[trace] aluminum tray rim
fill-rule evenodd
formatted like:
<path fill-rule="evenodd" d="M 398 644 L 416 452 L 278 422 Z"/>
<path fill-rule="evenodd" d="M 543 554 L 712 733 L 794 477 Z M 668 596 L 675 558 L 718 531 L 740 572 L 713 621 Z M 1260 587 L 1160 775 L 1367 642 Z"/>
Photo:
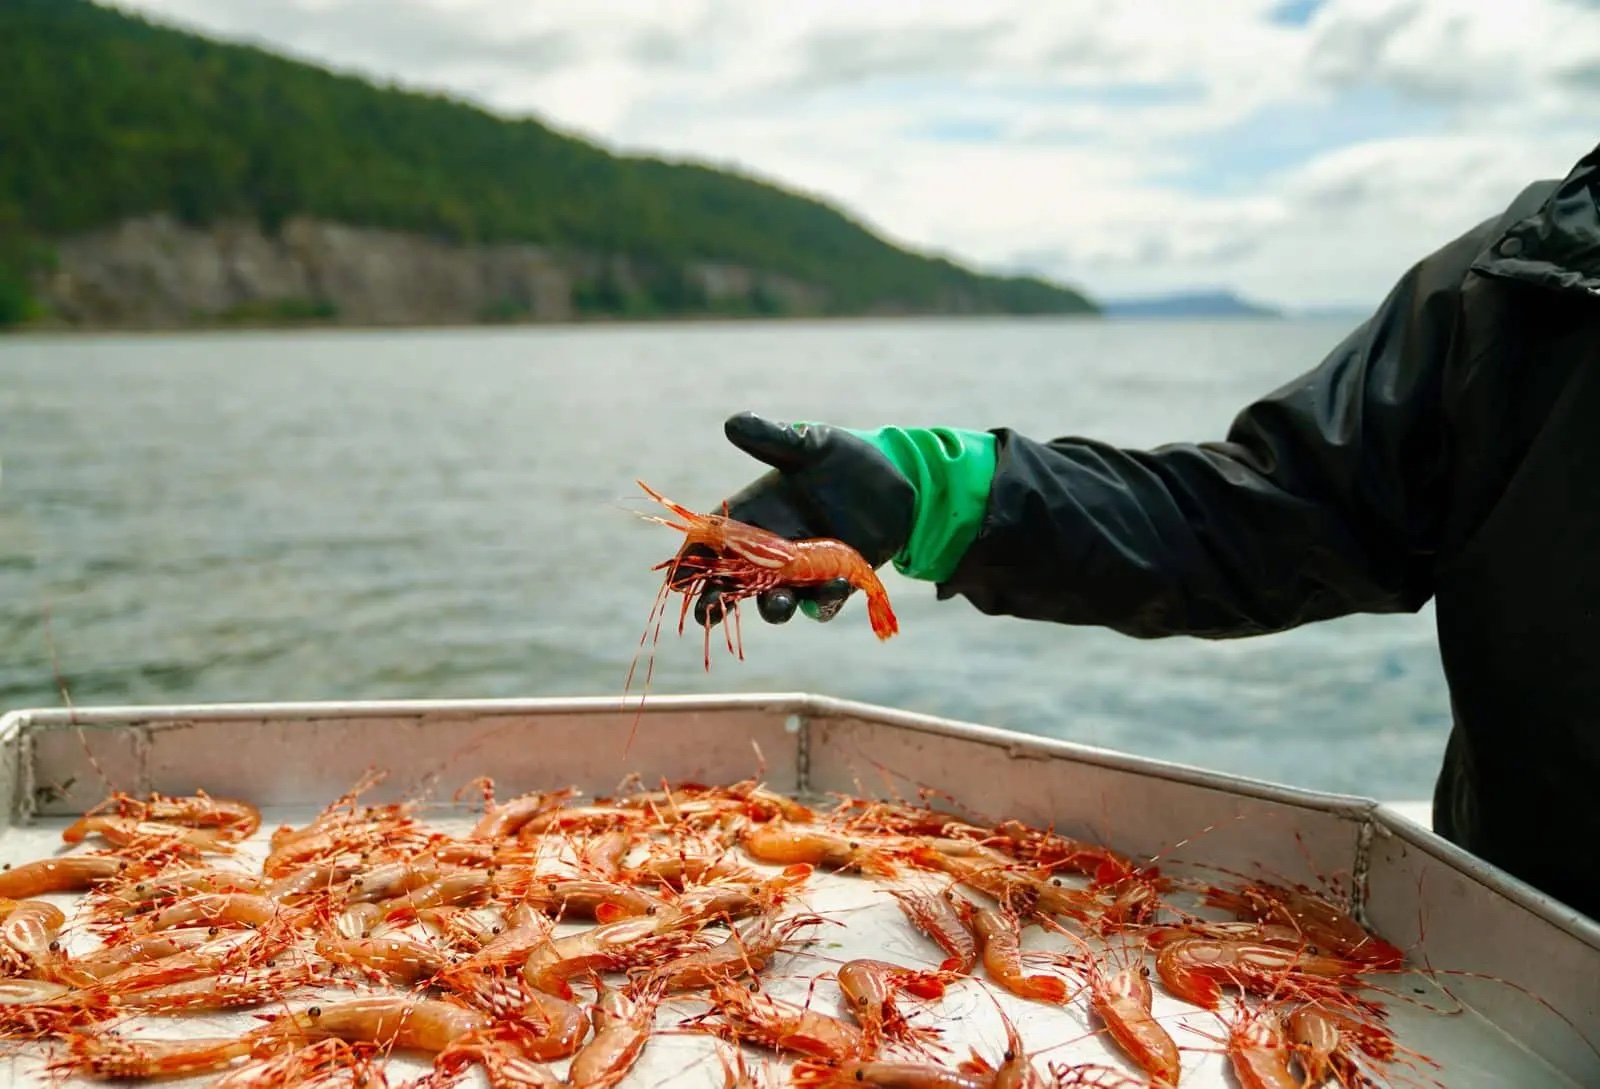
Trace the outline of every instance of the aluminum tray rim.
<path fill-rule="evenodd" d="M 1001 749 L 1014 759 L 1062 759 L 1339 815 L 1366 825 L 1376 835 L 1400 839 L 1600 952 L 1600 923 L 1412 821 L 1389 811 L 1374 798 L 1312 790 L 1107 748 L 816 693 L 774 692 L 650 695 L 644 705 L 645 713 L 754 711 L 791 716 L 790 730 L 798 734 L 814 720 L 857 718 L 915 732 L 958 738 Z M 638 699 L 612 696 L 555 696 L 545 697 L 237 702 L 73 706 L 69 708 L 19 708 L 0 715 L 0 744 L 32 728 L 56 729 L 74 726 L 149 726 L 193 719 L 274 721 L 376 717 L 447 719 L 493 714 L 612 714 L 638 709 Z"/>

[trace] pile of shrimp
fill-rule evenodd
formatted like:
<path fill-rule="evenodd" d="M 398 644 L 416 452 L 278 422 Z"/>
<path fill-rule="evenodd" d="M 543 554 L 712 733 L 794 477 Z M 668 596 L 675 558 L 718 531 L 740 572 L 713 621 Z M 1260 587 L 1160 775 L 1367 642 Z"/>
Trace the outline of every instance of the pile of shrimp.
<path fill-rule="evenodd" d="M 753 779 L 727 786 L 623 784 L 611 797 L 584 800 L 573 790 L 533 792 L 499 802 L 482 779 L 483 803 L 449 835 L 409 803 L 362 804 L 374 774 L 301 826 L 266 831 L 253 805 L 208 796 L 114 796 L 63 831 L 67 853 L 0 871 L 0 1036 L 44 1049 L 48 1074 L 124 1081 L 188 1076 L 219 1087 L 390 1085 L 396 1052 L 426 1064 L 411 1085 L 437 1089 L 480 1075 L 497 1087 L 613 1089 L 668 1035 L 693 1034 L 715 1049 L 725 1086 L 792 1084 L 800 1089 L 1045 1089 L 1058 1086 L 1179 1086 L 1184 1070 L 1179 1041 L 1152 1009 L 1157 986 L 1212 1020 L 1208 1051 L 1224 1054 L 1243 1086 L 1376 1085 L 1391 1067 L 1429 1062 L 1400 1047 L 1372 991 L 1405 957 L 1314 890 L 1251 880 L 1191 887 L 1192 900 L 1230 918 L 1209 920 L 1174 906 L 1183 883 L 1108 849 L 1009 821 L 981 827 L 924 804 L 835 797 L 806 805 Z M 805 896 L 826 873 L 893 911 L 920 963 L 865 957 L 824 964 L 803 1000 L 773 993 L 778 962 L 800 961 L 850 921 L 809 910 Z M 998 994 L 1015 1003 L 1083 1015 L 1063 1027 L 1105 1042 L 1104 1062 L 1064 1064 L 1027 1051 Z M 964 990 L 997 1013 L 1005 1040 L 961 1055 L 946 1039 L 954 995 Z M 249 1029 L 210 1035 L 161 1027 L 218 1010 L 250 1012 Z M 55 895 L 74 894 L 72 926 Z"/>

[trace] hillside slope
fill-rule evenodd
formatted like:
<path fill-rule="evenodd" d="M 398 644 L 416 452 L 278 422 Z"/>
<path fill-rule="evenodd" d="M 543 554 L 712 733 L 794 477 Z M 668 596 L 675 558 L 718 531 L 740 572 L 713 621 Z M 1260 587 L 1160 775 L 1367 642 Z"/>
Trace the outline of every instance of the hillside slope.
<path fill-rule="evenodd" d="M 564 276 L 575 313 L 974 312 L 1089 313 L 1096 307 L 1076 291 L 1028 278 L 996 278 L 893 247 L 831 206 L 735 174 L 648 158 L 618 156 L 530 120 L 508 120 L 446 97 L 388 89 L 248 47 L 216 42 L 79 0 L 7 0 L 0 4 L 0 65 L 6 73 L 8 106 L 0 112 L 0 312 L 20 313 L 21 264 L 32 262 L 32 290 L 48 308 L 85 307 L 131 278 L 187 283 L 199 277 L 141 263 L 127 239 L 160 236 L 225 265 L 243 231 L 250 247 L 276 247 L 299 297 L 234 299 L 231 309 L 333 306 L 318 282 L 372 264 L 346 254 L 343 265 L 323 266 L 283 240 L 288 226 L 324 238 L 339 227 L 370 232 L 339 235 L 346 249 L 380 237 L 394 255 L 397 232 L 430 254 L 471 255 L 464 285 L 511 261 L 531 260 Z M 529 271 L 510 276 L 505 314 L 532 309 Z M 495 289 L 470 289 L 480 312 Z M 54 251 L 57 270 L 41 272 L 40 254 Z M 182 306 L 181 287 L 169 287 L 167 303 Z M 120 245 L 116 261 L 96 257 Z"/>

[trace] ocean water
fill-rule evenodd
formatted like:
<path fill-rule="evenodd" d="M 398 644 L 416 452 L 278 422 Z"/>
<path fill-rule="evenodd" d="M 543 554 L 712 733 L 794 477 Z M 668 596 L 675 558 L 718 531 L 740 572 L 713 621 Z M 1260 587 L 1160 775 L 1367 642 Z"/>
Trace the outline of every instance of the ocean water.
<path fill-rule="evenodd" d="M 1341 322 L 1102 323 L 1065 320 L 956 320 L 0 339 L 0 709 L 61 705 L 56 666 L 75 704 L 282 700 L 620 695 L 660 581 L 648 568 L 677 548 L 676 534 L 632 515 L 648 509 L 635 477 L 692 506 L 709 508 L 760 468 L 725 443 L 721 421 L 740 409 L 854 425 L 1011 426 L 1038 438 L 1077 433 L 1132 446 L 1219 437 L 1242 405 L 1315 364 L 1347 331 Z M 1137 641 L 1104 631 L 992 618 L 887 571 L 903 633 L 882 645 L 871 636 L 860 601 L 826 627 L 800 619 L 774 630 L 747 612 L 742 663 L 715 640 L 708 674 L 699 632 L 663 632 L 651 692 L 812 691 L 1069 739 L 1301 786 L 1391 798 L 1428 795 L 1449 725 L 1430 607 L 1415 616 L 1351 617 L 1261 639 Z"/>

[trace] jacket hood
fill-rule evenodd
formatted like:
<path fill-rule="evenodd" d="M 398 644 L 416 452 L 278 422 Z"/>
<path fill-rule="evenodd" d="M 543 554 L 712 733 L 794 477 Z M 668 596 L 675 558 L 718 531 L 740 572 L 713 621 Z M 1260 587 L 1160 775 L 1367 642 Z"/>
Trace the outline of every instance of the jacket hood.
<path fill-rule="evenodd" d="M 1600 295 L 1600 145 L 1595 146 L 1559 183 L 1543 182 L 1528 188 L 1514 201 L 1503 218 L 1509 224 L 1475 260 L 1472 270 L 1488 275 L 1508 278 L 1548 288 Z"/>

